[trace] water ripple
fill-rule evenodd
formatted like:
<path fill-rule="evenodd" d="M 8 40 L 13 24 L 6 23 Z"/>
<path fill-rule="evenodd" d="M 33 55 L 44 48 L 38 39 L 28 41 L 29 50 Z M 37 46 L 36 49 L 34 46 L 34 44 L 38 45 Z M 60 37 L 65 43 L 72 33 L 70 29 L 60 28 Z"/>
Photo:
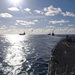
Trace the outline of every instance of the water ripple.
<path fill-rule="evenodd" d="M 47 74 L 48 66 L 49 58 L 50 60 L 51 51 L 57 43 L 58 42 L 60 38 L 56 37 L 49 36 L 43 35 L 38 35 L 30 36 L 24 35 L 26 36 L 14 35 L 8 35 L 6 36 L 0 36 L 0 74 L 3 75 L 45 75 Z"/>

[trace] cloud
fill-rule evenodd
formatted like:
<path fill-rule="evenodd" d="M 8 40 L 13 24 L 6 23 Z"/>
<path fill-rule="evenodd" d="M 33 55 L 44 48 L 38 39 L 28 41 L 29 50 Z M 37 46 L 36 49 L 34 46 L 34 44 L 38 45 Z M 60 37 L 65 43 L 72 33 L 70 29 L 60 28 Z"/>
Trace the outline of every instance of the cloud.
<path fill-rule="evenodd" d="M 39 21 L 37 20 L 30 21 L 20 20 L 16 20 L 16 24 L 17 23 L 21 25 L 33 25 L 37 22 Z"/>
<path fill-rule="evenodd" d="M 26 12 L 30 12 L 32 10 L 30 8 L 26 8 L 24 9 Z"/>
<path fill-rule="evenodd" d="M 29 18 L 34 19 L 41 19 L 46 17 L 44 16 L 29 16 L 25 18 L 28 18 L 31 19 Z"/>
<path fill-rule="evenodd" d="M 54 16 L 62 12 L 61 8 L 56 8 L 51 5 L 52 6 L 50 6 L 46 8 L 44 8 L 44 14 L 47 16 Z"/>
<path fill-rule="evenodd" d="M 64 16 L 75 17 L 75 14 L 71 12 L 65 11 L 67 12 L 63 12 L 61 8 L 57 7 L 57 8 L 52 5 L 48 7 L 43 8 L 45 9 L 39 10 L 34 10 L 35 13 L 40 14 L 47 16 L 55 16 L 59 14 L 62 14 Z"/>
<path fill-rule="evenodd" d="M 11 26 L 9 27 L 15 29 L 17 27 L 15 26 Z"/>
<path fill-rule="evenodd" d="M 55 8 L 55 7 L 51 5 L 52 6 L 47 7 L 43 9 L 43 13 L 47 16 L 54 16 L 60 14 L 62 14 L 64 16 L 75 17 L 75 14 L 71 12 L 65 11 L 67 12 L 63 12 L 61 8 L 57 7 L 59 8 Z"/>
<path fill-rule="evenodd" d="M 5 18 L 11 18 L 14 17 L 10 14 L 8 13 L 2 13 L 1 12 L 0 17 Z"/>
<path fill-rule="evenodd" d="M 51 5 L 52 6 L 47 7 L 42 10 L 34 10 L 35 13 L 40 14 L 44 14 L 46 16 L 54 16 L 62 12 L 61 8 L 56 8 Z"/>
<path fill-rule="evenodd" d="M 58 27 L 55 29 L 55 33 L 60 34 L 74 34 L 75 32 L 75 28 L 67 27 Z"/>
<path fill-rule="evenodd" d="M 75 17 L 75 14 L 71 12 L 66 11 L 64 14 L 64 12 L 60 13 L 64 16 Z"/>
<path fill-rule="evenodd" d="M 67 20 L 62 20 L 64 19 L 60 20 L 55 20 L 49 21 L 49 23 L 56 24 L 60 24 L 70 22 Z"/>
<path fill-rule="evenodd" d="M 34 20 L 34 22 L 38 22 L 38 20 Z"/>
<path fill-rule="evenodd" d="M 1 25 L 0 28 L 0 30 L 4 30 L 8 28 L 4 25 Z"/>
<path fill-rule="evenodd" d="M 71 27 L 75 26 L 72 24 L 67 25 L 70 27 Z"/>
<path fill-rule="evenodd" d="M 55 29 L 55 26 L 46 26 L 46 28 L 51 29 Z"/>
<path fill-rule="evenodd" d="M 45 13 L 41 10 L 34 10 L 34 13 L 40 14 L 44 14 Z"/>
<path fill-rule="evenodd" d="M 25 8 L 24 11 L 31 14 L 32 15 L 34 14 L 32 13 L 30 8 Z"/>
<path fill-rule="evenodd" d="M 2 26 L 0 26 L 0 34 L 13 34 L 18 33 L 16 34 L 23 33 L 25 30 L 26 34 L 48 34 L 48 33 L 53 31 L 54 29 L 54 33 L 57 34 L 74 34 L 75 32 L 75 28 L 66 26 L 67 27 L 59 27 L 51 26 L 47 26 L 43 28 L 35 28 L 37 29 L 31 28 L 18 28 L 17 26 L 13 26 L 13 25 L 9 27 L 7 27 L 4 25 Z"/>
<path fill-rule="evenodd" d="M 34 10 L 35 13 L 41 14 L 41 11 L 39 10 Z"/>
<path fill-rule="evenodd" d="M 8 8 L 8 10 L 13 11 L 19 11 L 19 9 L 15 7 L 10 7 L 12 8 Z"/>

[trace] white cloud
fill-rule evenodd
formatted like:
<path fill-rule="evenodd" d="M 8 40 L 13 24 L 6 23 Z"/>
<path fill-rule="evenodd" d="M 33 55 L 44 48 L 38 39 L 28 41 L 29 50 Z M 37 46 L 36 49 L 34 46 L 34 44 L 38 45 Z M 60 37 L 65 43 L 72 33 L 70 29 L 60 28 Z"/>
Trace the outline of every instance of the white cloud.
<path fill-rule="evenodd" d="M 43 14 L 45 13 L 41 10 L 34 10 L 35 13 L 39 14 Z"/>
<path fill-rule="evenodd" d="M 70 27 L 71 27 L 75 26 L 72 24 L 67 25 Z"/>
<path fill-rule="evenodd" d="M 20 20 L 16 20 L 16 24 L 17 23 L 21 25 L 33 25 L 37 22 L 39 21 L 37 20 L 30 21 Z"/>
<path fill-rule="evenodd" d="M 16 7 L 10 7 L 12 8 L 8 8 L 8 10 L 13 11 L 18 11 L 20 10 Z"/>
<path fill-rule="evenodd" d="M 28 31 L 33 32 L 33 28 L 29 28 Z"/>
<path fill-rule="evenodd" d="M 15 26 L 11 26 L 9 27 L 15 29 L 17 27 Z"/>
<path fill-rule="evenodd" d="M 71 12 L 66 11 L 64 14 L 64 12 L 60 13 L 64 16 L 66 16 L 75 17 L 75 14 Z"/>
<path fill-rule="evenodd" d="M 54 16 L 60 13 L 61 12 L 62 12 L 61 8 L 56 8 L 51 5 L 52 6 L 50 6 L 46 8 L 44 8 L 44 14 L 47 16 Z"/>
<path fill-rule="evenodd" d="M 34 22 L 38 22 L 38 20 L 34 20 Z"/>
<path fill-rule="evenodd" d="M 60 34 L 74 34 L 75 32 L 75 28 L 67 27 L 58 27 L 55 29 L 55 33 Z"/>
<path fill-rule="evenodd" d="M 14 34 L 18 33 L 16 34 L 23 33 L 25 30 L 26 34 L 48 34 L 50 32 L 51 34 L 54 29 L 54 33 L 57 34 L 74 34 L 75 32 L 75 28 L 69 27 L 68 26 L 64 27 L 57 27 L 51 26 L 47 26 L 43 28 L 35 28 L 37 29 L 29 28 L 18 28 L 17 26 L 13 26 L 13 25 L 9 27 L 7 27 L 5 25 L 1 26 L 0 27 L 0 34 Z"/>
<path fill-rule="evenodd" d="M 43 13 L 47 16 L 54 16 L 60 14 L 62 14 L 64 16 L 75 17 L 75 14 L 72 12 L 67 12 L 69 11 L 63 12 L 61 8 L 57 7 L 59 8 L 55 8 L 55 7 L 51 5 L 52 6 L 47 7 L 43 9 Z"/>
<path fill-rule="evenodd" d="M 24 9 L 26 12 L 30 12 L 32 10 L 30 8 L 26 8 Z"/>
<path fill-rule="evenodd" d="M 14 17 L 10 14 L 8 13 L 2 13 L 1 12 L 0 17 L 5 18 L 11 18 Z"/>
<path fill-rule="evenodd" d="M 62 14 L 64 16 L 75 17 L 75 14 L 71 12 L 65 11 L 67 12 L 63 12 L 61 8 L 57 7 L 55 7 L 52 5 L 48 7 L 46 7 L 42 10 L 34 10 L 35 13 L 40 14 L 47 16 L 57 16 L 55 15 Z"/>
<path fill-rule="evenodd" d="M 55 29 L 55 26 L 46 26 L 46 28 L 53 29 Z"/>
<path fill-rule="evenodd" d="M 4 30 L 8 28 L 4 25 L 1 25 L 0 28 L 0 30 Z"/>
<path fill-rule="evenodd" d="M 48 34 L 48 33 L 53 31 L 55 28 L 54 26 L 46 26 L 46 27 L 33 29 L 33 34 Z"/>
<path fill-rule="evenodd" d="M 47 7 L 42 10 L 34 10 L 34 12 L 39 14 L 43 14 L 47 16 L 54 16 L 62 12 L 61 8 L 56 8 L 51 5 L 52 6 Z"/>
<path fill-rule="evenodd" d="M 38 19 L 45 18 L 45 16 L 29 16 L 24 18 L 28 18 L 31 19 L 29 18 L 34 19 Z"/>
<path fill-rule="evenodd" d="M 67 20 L 62 20 L 64 19 L 60 20 L 55 20 L 49 21 L 49 23 L 56 24 L 60 24 L 70 22 Z"/>
<path fill-rule="evenodd" d="M 15 23 L 16 27 L 18 24 L 19 23 Z"/>
<path fill-rule="evenodd" d="M 34 10 L 35 13 L 41 14 L 41 11 L 39 10 Z"/>

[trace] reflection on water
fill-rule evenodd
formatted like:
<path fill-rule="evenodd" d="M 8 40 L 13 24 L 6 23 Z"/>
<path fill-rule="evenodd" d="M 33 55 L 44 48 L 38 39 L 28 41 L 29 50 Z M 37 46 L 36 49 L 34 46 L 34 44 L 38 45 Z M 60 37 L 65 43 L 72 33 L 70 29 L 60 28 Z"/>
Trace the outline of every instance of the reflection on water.
<path fill-rule="evenodd" d="M 9 35 L 5 36 L 0 36 L 0 75 L 45 75 L 47 74 L 48 66 L 49 58 L 50 60 L 51 51 L 54 47 L 54 45 L 58 42 L 59 38 L 41 35 L 42 36 L 38 35 L 33 36 L 23 35 Z"/>
<path fill-rule="evenodd" d="M 27 43 L 23 43 L 26 41 L 27 41 L 27 36 L 23 36 L 15 35 L 16 36 L 12 35 L 7 35 L 9 36 L 5 36 L 5 38 L 4 42 L 7 42 L 9 45 L 6 46 L 4 54 L 5 54 L 3 60 L 4 58 L 3 63 L 3 65 L 0 64 L 2 67 L 3 72 L 4 70 L 4 74 L 12 75 L 16 75 L 21 72 L 22 68 L 23 68 L 22 65 L 24 62 L 29 62 L 25 60 L 27 59 L 26 58 L 29 53 Z M 8 46 L 8 47 L 7 48 L 7 46 Z M 30 65 L 29 66 L 30 68 Z"/>

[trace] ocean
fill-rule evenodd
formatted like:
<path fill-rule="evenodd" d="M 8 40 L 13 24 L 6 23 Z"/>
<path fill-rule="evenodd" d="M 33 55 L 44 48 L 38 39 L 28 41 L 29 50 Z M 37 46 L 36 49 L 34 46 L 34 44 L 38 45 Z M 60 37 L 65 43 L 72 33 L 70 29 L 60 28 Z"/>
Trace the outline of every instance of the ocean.
<path fill-rule="evenodd" d="M 48 73 L 48 64 L 50 60 L 51 56 L 51 53 L 52 51 L 60 40 L 62 39 L 62 37 L 47 35 L 0 35 L 0 75 L 47 75 Z"/>

